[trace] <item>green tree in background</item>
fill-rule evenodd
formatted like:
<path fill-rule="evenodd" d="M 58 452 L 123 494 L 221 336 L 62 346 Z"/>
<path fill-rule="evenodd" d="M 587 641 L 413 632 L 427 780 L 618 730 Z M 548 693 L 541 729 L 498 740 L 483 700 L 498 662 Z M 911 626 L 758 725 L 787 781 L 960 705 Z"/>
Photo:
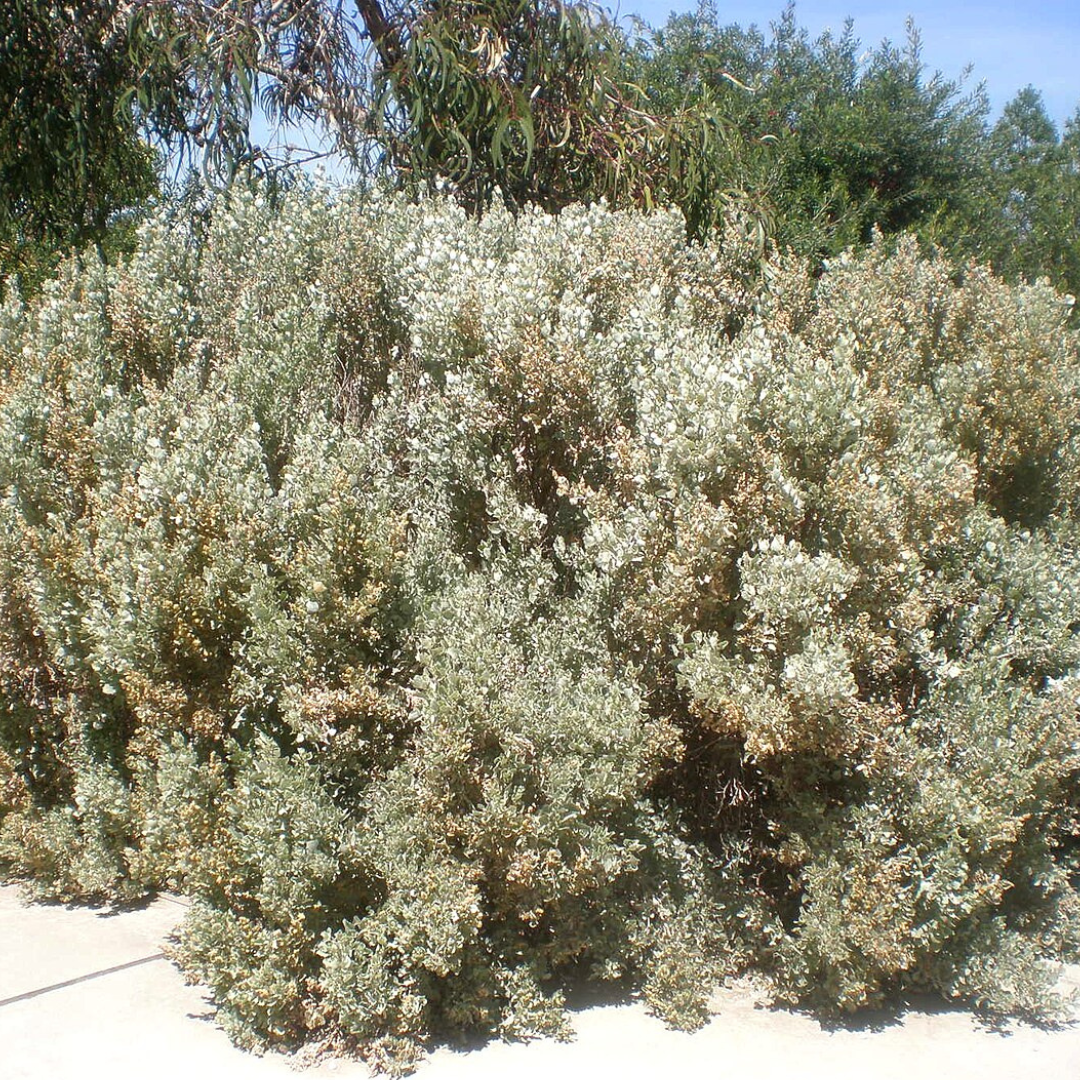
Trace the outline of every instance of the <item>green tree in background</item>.
<path fill-rule="evenodd" d="M 913 227 L 940 240 L 968 218 L 965 202 L 985 174 L 984 135 L 988 105 L 981 88 L 966 94 L 961 84 L 934 75 L 926 79 L 919 36 L 912 25 L 903 48 L 887 42 L 865 55 L 849 20 L 840 36 L 827 32 L 814 40 L 797 24 L 794 5 L 787 6 L 767 37 L 755 27 L 721 26 L 715 4 L 703 3 L 695 14 L 673 16 L 662 30 L 644 30 L 636 42 L 640 81 L 648 86 L 658 108 L 684 107 L 701 94 L 709 97 L 736 120 L 751 153 L 753 182 L 775 208 L 777 238 L 807 253 L 825 256 L 853 243 L 866 242 L 874 228 L 890 233 Z"/>
<path fill-rule="evenodd" d="M 1048 115 L 1040 93 L 1028 85 L 1006 107 L 991 133 L 989 142 L 993 166 L 994 227 L 980 237 L 985 251 L 997 269 L 1009 276 L 1026 279 L 1046 275 L 1055 284 L 1075 294 L 1080 286 L 1080 112 L 1067 123 L 1063 139 Z"/>
<path fill-rule="evenodd" d="M 382 163 L 405 186 L 425 186 L 441 175 L 473 211 L 487 205 L 498 191 L 513 208 L 535 202 L 549 209 L 604 197 L 614 204 L 676 203 L 685 213 L 691 233 L 700 235 L 717 223 L 737 185 L 729 183 L 742 156 L 732 126 L 703 98 L 677 108 L 655 108 L 643 90 L 631 80 L 625 37 L 600 8 L 588 3 L 567 4 L 552 0 L 478 0 L 468 3 L 356 4 L 372 49 L 370 79 L 359 96 L 369 114 L 366 127 Z"/>
<path fill-rule="evenodd" d="M 91 0 L 75 0 L 63 5 L 52 0 L 11 0 L 0 7 L 0 274 L 16 272 L 33 282 L 50 268 L 52 253 L 65 246 L 105 242 L 111 222 L 152 195 L 157 187 L 154 154 L 140 136 L 132 113 L 117 106 L 133 84 L 137 71 L 128 52 L 124 27 L 116 23 L 117 5 Z"/>
<path fill-rule="evenodd" d="M 633 52 L 636 78 L 658 111 L 682 109 L 704 100 L 739 127 L 740 183 L 769 209 L 775 239 L 815 259 L 867 242 L 875 229 L 887 235 L 910 231 L 961 259 L 987 263 L 1013 281 L 1047 277 L 1059 290 L 1080 294 L 1080 110 L 1059 134 L 1035 88 L 1022 90 L 991 127 L 987 97 L 981 86 L 967 92 L 963 83 L 925 72 L 919 35 L 911 23 L 904 46 L 885 43 L 864 53 L 850 20 L 839 36 L 827 32 L 814 40 L 797 22 L 795 5 L 789 5 L 766 34 L 756 28 L 721 24 L 715 3 L 701 3 L 696 13 L 671 16 L 661 29 L 639 24 Z"/>

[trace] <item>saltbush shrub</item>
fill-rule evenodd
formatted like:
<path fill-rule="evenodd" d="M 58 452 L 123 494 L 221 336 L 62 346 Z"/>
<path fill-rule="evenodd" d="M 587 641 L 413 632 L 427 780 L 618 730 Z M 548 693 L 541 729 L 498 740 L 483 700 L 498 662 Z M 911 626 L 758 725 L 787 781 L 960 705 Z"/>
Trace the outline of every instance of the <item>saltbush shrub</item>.
<path fill-rule="evenodd" d="M 827 1009 L 857 1009 L 900 987 L 922 987 L 1008 1013 L 1046 1010 L 1056 960 L 1075 954 L 1080 937 L 1073 873 L 1080 749 L 1080 366 L 1067 300 L 1041 285 L 1017 289 L 901 244 L 839 259 L 817 280 L 782 256 L 765 264 L 737 220 L 716 243 L 687 245 L 679 218 L 585 208 L 468 218 L 450 202 L 310 189 L 271 202 L 241 191 L 217 206 L 205 237 L 162 219 L 145 226 L 135 256 L 118 268 L 72 263 L 30 304 L 8 298 L 0 326 L 0 858 L 51 896 L 118 900 L 169 885 L 194 900 L 176 955 L 214 993 L 229 1033 L 246 1046 L 347 1039 L 378 1060 L 404 1062 L 429 1038 L 561 1031 L 566 990 L 582 978 L 640 992 L 674 1024 L 701 1021 L 710 984 L 751 964 L 771 975 L 778 997 Z"/>

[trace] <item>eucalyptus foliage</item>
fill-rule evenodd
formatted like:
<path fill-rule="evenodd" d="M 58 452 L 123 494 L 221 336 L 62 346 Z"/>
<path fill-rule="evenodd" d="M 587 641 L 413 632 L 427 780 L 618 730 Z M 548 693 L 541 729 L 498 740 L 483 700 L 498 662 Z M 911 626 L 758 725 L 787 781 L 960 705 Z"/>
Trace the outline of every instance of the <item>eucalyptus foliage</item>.
<path fill-rule="evenodd" d="M 116 110 L 117 99 L 134 80 L 138 59 L 128 54 L 123 29 L 115 24 L 115 5 L 94 0 L 76 0 L 64 4 L 50 0 L 11 0 L 0 8 L 0 279 L 18 273 L 24 285 L 35 284 L 53 271 L 62 250 L 92 242 L 105 246 L 123 241 L 123 230 L 107 228 L 120 216 L 142 206 L 157 191 L 156 157 L 140 137 L 133 115 Z"/>
<path fill-rule="evenodd" d="M 280 207 L 241 191 L 216 205 L 205 240 L 162 218 L 148 223 L 124 266 L 70 265 L 30 303 L 9 297 L 0 315 L 0 845 L 6 865 L 55 897 L 127 898 L 168 885 L 193 897 L 177 958 L 212 989 L 228 1031 L 244 1045 L 350 1041 L 381 1063 L 406 1062 L 432 1037 L 562 1031 L 565 989 L 580 978 L 641 992 L 672 1023 L 699 1023 L 714 980 L 752 965 L 771 975 L 777 996 L 831 1010 L 861 1007 L 910 986 L 1012 1013 L 1052 1009 L 1053 963 L 1078 949 L 1077 899 L 1071 885 L 1080 759 L 1080 359 L 1065 300 L 1045 286 L 1010 288 L 975 266 L 960 272 L 908 244 L 835 259 L 817 280 L 797 260 L 776 256 L 762 269 L 752 228 L 732 217 L 720 242 L 687 245 L 681 216 L 577 207 L 470 216 L 450 199 L 288 192 Z"/>

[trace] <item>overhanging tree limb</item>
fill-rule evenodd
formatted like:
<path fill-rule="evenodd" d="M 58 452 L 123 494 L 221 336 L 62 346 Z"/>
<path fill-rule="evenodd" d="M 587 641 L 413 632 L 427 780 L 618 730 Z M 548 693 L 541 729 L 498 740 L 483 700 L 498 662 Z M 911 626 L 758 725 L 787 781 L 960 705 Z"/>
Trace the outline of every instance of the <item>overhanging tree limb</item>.
<path fill-rule="evenodd" d="M 370 39 L 383 65 L 389 69 L 399 62 L 402 53 L 400 32 L 389 20 L 377 0 L 355 0 L 355 4 Z"/>

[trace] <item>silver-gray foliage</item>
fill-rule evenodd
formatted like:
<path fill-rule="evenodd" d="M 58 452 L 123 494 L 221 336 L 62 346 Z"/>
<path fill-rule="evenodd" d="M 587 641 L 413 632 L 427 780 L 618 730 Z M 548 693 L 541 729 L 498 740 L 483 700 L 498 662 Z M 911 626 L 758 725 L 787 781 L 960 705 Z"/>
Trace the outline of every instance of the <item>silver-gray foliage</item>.
<path fill-rule="evenodd" d="M 450 202 L 314 190 L 289 193 L 280 207 L 242 192 L 219 204 L 204 242 L 164 219 L 145 226 L 136 255 L 119 269 L 73 263 L 30 304 L 9 298 L 0 325 L 0 854 L 54 896 L 129 897 L 169 883 L 195 899 L 177 955 L 212 988 L 233 1037 L 257 1045 L 310 1038 L 354 1040 L 378 1061 L 403 1061 L 429 1036 L 487 1031 L 516 1037 L 561 1029 L 563 993 L 573 979 L 611 980 L 639 990 L 674 1023 L 699 1021 L 711 980 L 754 963 L 772 974 L 778 995 L 831 1008 L 859 1008 L 897 986 L 923 986 L 1005 1011 L 1045 1009 L 1055 960 L 1077 949 L 1077 902 L 1070 881 L 1080 743 L 1080 362 L 1065 300 L 1044 286 L 1011 289 L 975 266 L 960 271 L 905 244 L 835 261 L 817 282 L 782 256 L 761 269 L 752 234 L 735 219 L 717 243 L 687 246 L 680 218 L 585 208 L 468 218 Z"/>

